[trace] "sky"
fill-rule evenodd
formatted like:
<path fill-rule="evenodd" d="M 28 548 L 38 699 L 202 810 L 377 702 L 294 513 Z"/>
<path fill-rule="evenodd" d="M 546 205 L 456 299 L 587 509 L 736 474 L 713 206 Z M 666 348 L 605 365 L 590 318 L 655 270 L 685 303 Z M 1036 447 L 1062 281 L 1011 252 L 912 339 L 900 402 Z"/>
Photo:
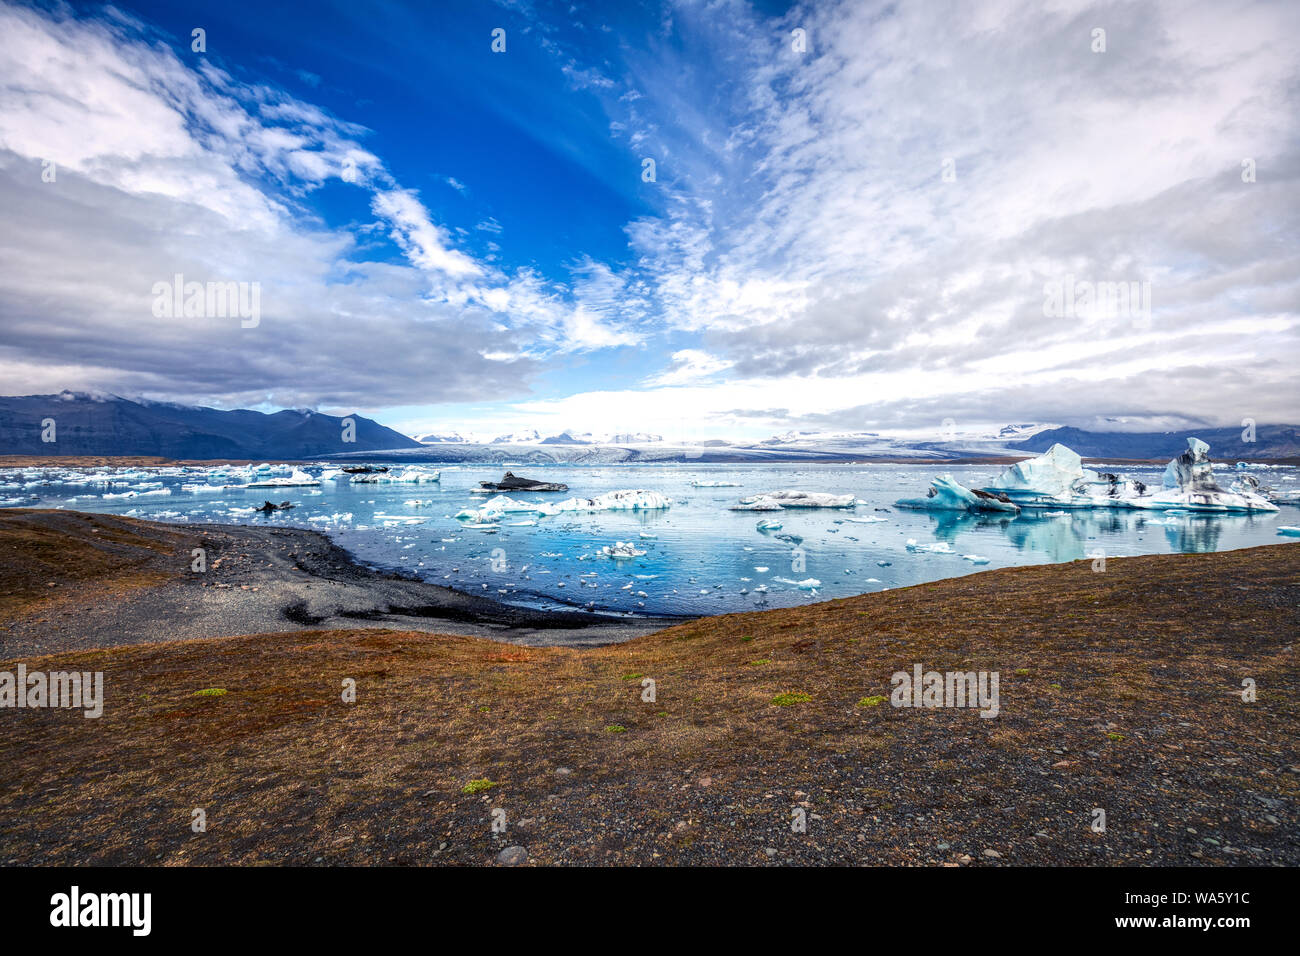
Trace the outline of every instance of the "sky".
<path fill-rule="evenodd" d="M 361 412 L 407 433 L 648 432 L 671 438 L 760 438 L 790 430 L 924 432 L 983 423 L 1044 422 L 1129 430 L 1300 421 L 1300 141 L 1300 5 L 1293 2 L 821 2 L 545 3 L 540 1 L 38 4 L 0 2 L 0 394 L 38 394 L 70 389 L 217 407 Z M 166 314 L 158 288 L 180 274 L 186 283 L 246 283 L 257 290 L 257 314 Z"/>

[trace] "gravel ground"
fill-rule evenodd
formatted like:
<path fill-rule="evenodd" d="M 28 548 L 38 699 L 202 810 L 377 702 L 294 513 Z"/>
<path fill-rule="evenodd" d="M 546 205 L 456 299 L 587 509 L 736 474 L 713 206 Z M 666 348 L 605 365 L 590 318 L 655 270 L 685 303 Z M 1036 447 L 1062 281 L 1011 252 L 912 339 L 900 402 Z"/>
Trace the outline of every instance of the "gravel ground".
<path fill-rule="evenodd" d="M 621 642 L 680 621 L 531 610 L 445 587 L 364 568 L 321 533 L 304 529 L 209 525 L 168 525 L 70 512 L 13 509 L 0 514 L 16 559 L 23 544 L 15 535 L 47 530 L 64 536 L 63 553 L 54 555 L 29 587 L 40 598 L 10 612 L 0 628 L 0 659 L 78 649 L 328 627 L 385 627 L 482 637 L 524 645 L 586 646 Z M 108 548 L 119 566 L 89 578 L 72 576 L 87 550 Z M 207 570 L 198 574 L 191 570 L 193 548 L 205 549 Z M 121 524 L 138 538 L 125 543 L 109 539 Z M 31 554 L 21 556 L 30 571 Z"/>

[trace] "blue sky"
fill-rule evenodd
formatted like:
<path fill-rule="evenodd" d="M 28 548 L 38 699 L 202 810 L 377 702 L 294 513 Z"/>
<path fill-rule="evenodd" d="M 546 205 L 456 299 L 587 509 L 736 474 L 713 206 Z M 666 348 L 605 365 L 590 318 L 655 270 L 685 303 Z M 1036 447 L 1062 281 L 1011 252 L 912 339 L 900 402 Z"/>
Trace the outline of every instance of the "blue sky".
<path fill-rule="evenodd" d="M 1295 4 L 1183 2 L 748 3 L 737 1 L 605 3 L 475 2 L 0 4 L 0 378 L 9 394 L 81 389 L 216 406 L 361 411 L 409 432 L 650 432 L 675 437 L 760 437 L 792 429 L 916 432 L 1030 421 L 1140 428 L 1296 419 L 1300 273 L 1300 153 L 1295 124 L 1300 13 Z M 180 273 L 189 281 L 257 284 L 259 320 L 156 315 L 154 287 Z M 1051 288 L 1133 288 L 1133 298 L 1049 308 Z M 206 50 L 192 50 L 192 29 L 205 30 Z M 495 29 L 505 30 L 505 53 L 491 50 Z"/>

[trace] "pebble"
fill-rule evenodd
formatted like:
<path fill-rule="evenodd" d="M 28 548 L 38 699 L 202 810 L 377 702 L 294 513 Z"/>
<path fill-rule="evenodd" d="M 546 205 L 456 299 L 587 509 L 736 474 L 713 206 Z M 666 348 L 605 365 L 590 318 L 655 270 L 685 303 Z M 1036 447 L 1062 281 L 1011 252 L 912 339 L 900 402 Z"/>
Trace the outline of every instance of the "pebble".
<path fill-rule="evenodd" d="M 526 849 L 524 847 L 516 845 L 504 849 L 496 856 L 496 861 L 499 865 L 506 866 L 515 866 L 527 862 L 528 856 Z"/>

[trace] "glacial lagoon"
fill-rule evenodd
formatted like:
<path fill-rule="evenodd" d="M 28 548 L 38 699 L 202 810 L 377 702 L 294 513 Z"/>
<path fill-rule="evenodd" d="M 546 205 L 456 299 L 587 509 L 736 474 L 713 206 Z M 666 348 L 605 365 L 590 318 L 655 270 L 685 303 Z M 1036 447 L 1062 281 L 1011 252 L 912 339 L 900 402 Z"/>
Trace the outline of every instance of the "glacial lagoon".
<path fill-rule="evenodd" d="M 391 569 L 512 603 L 642 614 L 713 614 L 802 604 L 1011 566 L 1149 554 L 1224 550 L 1294 541 L 1277 528 L 1300 524 L 1300 508 L 1284 505 L 1279 512 L 1248 515 L 1203 515 L 1127 510 L 1024 511 L 1017 515 L 914 511 L 895 507 L 895 500 L 923 496 L 932 479 L 948 473 L 968 489 L 988 486 L 1003 469 L 996 465 L 800 464 L 513 466 L 515 473 L 570 486 L 567 492 L 510 494 L 515 500 L 550 503 L 630 488 L 658 492 L 673 502 L 667 509 L 505 515 L 491 524 L 458 519 L 457 513 L 482 507 L 492 496 L 474 492 L 481 482 L 501 479 L 502 465 L 418 465 L 426 475 L 438 470 L 439 481 L 357 484 L 345 473 L 313 487 L 222 487 L 294 472 L 284 465 L 255 472 L 230 466 L 145 469 L 28 468 L 0 474 L 0 505 L 72 509 L 182 523 L 264 524 L 314 528 L 327 534 L 364 564 Z M 780 489 L 854 495 L 854 508 L 729 511 L 741 498 Z M 1281 489 L 1296 490 L 1298 469 L 1285 466 L 1251 466 L 1250 473 Z M 1096 466 L 1159 487 L 1164 467 Z M 292 510 L 263 514 L 252 510 L 266 501 L 294 503 Z M 304 466 L 313 478 L 339 470 L 335 463 Z M 1225 485 L 1235 476 L 1222 464 L 1215 470 Z M 605 549 L 633 556 L 612 558 Z"/>

